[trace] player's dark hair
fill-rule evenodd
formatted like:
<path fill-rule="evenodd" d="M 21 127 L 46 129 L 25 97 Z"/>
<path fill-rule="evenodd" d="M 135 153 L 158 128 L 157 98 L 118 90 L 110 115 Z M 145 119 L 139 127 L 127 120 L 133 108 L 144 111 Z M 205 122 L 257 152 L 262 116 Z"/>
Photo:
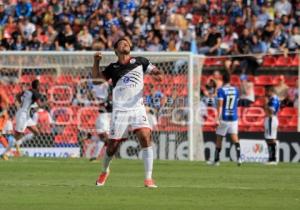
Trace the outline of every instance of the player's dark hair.
<path fill-rule="evenodd" d="M 123 37 L 119 39 L 114 43 L 114 49 L 117 49 L 119 44 L 121 41 L 125 41 L 128 42 L 128 40 L 124 37 Z"/>
<path fill-rule="evenodd" d="M 223 74 L 223 83 L 226 84 L 230 83 L 231 77 L 230 75 L 226 70 Z"/>
<path fill-rule="evenodd" d="M 35 79 L 37 80 L 33 80 L 31 84 L 32 89 L 38 89 L 39 85 L 39 80 Z"/>
<path fill-rule="evenodd" d="M 275 91 L 274 87 L 271 85 L 267 86 L 266 87 L 267 92 L 271 92 L 274 93 Z"/>

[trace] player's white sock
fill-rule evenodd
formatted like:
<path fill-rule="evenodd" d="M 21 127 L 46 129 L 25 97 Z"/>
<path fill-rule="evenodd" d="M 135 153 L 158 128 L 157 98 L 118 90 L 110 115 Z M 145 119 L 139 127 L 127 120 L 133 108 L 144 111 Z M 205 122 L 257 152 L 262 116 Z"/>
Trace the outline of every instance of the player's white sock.
<path fill-rule="evenodd" d="M 19 146 L 24 142 L 29 140 L 33 138 L 34 136 L 34 134 L 33 133 L 29 133 L 27 134 L 17 141 L 16 140 L 16 145 Z"/>
<path fill-rule="evenodd" d="M 110 163 L 113 157 L 114 156 L 108 156 L 106 151 L 103 159 L 103 165 L 102 172 L 106 172 L 107 173 L 108 172 Z"/>
<path fill-rule="evenodd" d="M 99 140 L 100 141 L 96 141 L 95 143 L 95 147 L 93 157 L 97 158 L 101 150 L 104 145 L 104 142 L 103 142 Z"/>
<path fill-rule="evenodd" d="M 144 148 L 142 150 L 142 157 L 144 161 L 145 177 L 145 179 L 150 179 L 152 178 L 153 162 L 153 150 L 152 146 Z"/>

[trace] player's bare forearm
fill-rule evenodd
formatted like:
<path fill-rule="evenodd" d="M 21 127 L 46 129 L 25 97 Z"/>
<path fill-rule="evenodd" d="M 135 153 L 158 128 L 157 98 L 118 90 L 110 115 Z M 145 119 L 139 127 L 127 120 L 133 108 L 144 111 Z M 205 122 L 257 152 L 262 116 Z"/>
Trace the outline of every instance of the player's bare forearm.
<path fill-rule="evenodd" d="M 218 102 L 217 111 L 216 119 L 217 125 L 220 123 L 220 120 L 221 116 L 220 118 L 221 115 L 223 103 L 223 100 L 219 100 Z"/>
<path fill-rule="evenodd" d="M 102 83 L 100 80 L 105 78 L 103 74 L 100 70 L 99 68 L 100 62 L 102 58 L 102 56 L 101 52 L 96 52 L 94 56 L 94 60 L 92 72 L 93 83 L 95 84 L 99 84 Z"/>
<path fill-rule="evenodd" d="M 159 82 L 162 81 L 164 74 L 162 71 L 157 68 L 154 68 L 150 73 L 150 74 L 155 80 Z"/>

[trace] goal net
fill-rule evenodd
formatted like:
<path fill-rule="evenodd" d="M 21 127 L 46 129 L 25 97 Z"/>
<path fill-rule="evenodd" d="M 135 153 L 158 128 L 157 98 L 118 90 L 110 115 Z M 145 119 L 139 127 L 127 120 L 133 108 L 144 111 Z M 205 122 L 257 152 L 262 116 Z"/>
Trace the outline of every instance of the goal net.
<path fill-rule="evenodd" d="M 103 144 L 97 140 L 97 133 L 95 127 L 96 118 L 101 117 L 99 111 L 100 105 L 107 96 L 104 81 L 99 85 L 94 85 L 91 76 L 93 61 L 93 52 L 2 52 L 0 56 L 0 62 L 1 86 L 9 96 L 10 102 L 9 113 L 13 122 L 17 108 L 15 101 L 15 95 L 28 88 L 33 79 L 39 79 L 41 85 L 40 90 L 43 95 L 43 100 L 47 102 L 47 106 L 38 111 L 38 123 L 41 131 L 39 135 L 27 139 L 22 143 L 21 148 L 23 153 L 30 156 L 57 157 L 81 156 L 90 157 L 94 154 L 103 155 Z M 189 53 L 137 53 L 133 52 L 131 56 L 142 56 L 147 58 L 165 74 L 162 82 L 155 81 L 149 74 L 144 77 L 144 92 L 148 115 L 150 123 L 153 127 L 154 154 L 156 159 L 203 160 L 203 140 L 201 126 L 200 90 L 201 72 L 204 58 L 195 56 Z M 141 157 L 139 143 L 131 131 L 129 139 L 122 144 L 118 153 L 117 157 L 135 159 Z M 117 61 L 113 52 L 105 52 L 99 68 L 103 68 L 110 63 Z"/>

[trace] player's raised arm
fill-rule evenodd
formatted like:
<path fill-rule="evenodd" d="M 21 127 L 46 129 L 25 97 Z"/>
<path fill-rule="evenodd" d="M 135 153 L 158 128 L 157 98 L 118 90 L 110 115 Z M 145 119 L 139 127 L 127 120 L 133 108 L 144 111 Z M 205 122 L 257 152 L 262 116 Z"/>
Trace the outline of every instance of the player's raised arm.
<path fill-rule="evenodd" d="M 94 60 L 92 72 L 92 77 L 94 85 L 95 84 L 99 84 L 103 82 L 98 80 L 104 79 L 105 81 L 105 77 L 102 72 L 101 70 L 100 72 L 99 65 L 102 58 L 102 56 L 101 52 L 96 52 L 94 56 Z"/>
<path fill-rule="evenodd" d="M 162 81 L 163 77 L 163 71 L 160 70 L 147 59 L 145 58 L 143 58 L 141 59 L 142 63 L 144 72 L 145 72 L 152 76 L 155 80 L 159 82 Z"/>

